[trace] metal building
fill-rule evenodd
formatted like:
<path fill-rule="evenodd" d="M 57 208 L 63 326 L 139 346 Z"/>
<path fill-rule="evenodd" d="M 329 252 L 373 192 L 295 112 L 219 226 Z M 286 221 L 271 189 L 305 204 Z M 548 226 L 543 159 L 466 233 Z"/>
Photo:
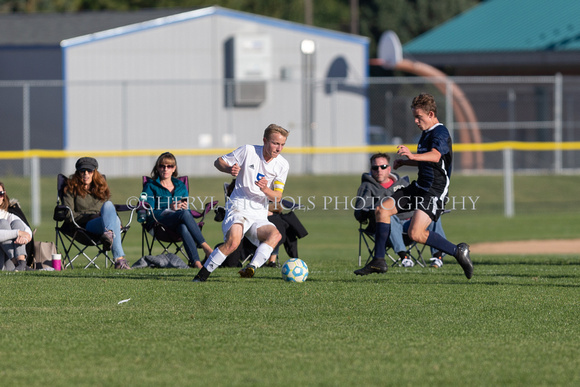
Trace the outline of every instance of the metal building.
<path fill-rule="evenodd" d="M 368 109 L 366 91 L 368 47 L 367 38 L 216 7 L 209 7 L 62 41 L 65 89 L 64 116 L 64 150 L 103 150 L 134 151 L 143 150 L 176 151 L 190 149 L 231 149 L 246 143 L 260 143 L 263 130 L 269 123 L 276 123 L 292 131 L 287 143 L 287 148 L 352 146 L 367 144 Z M 337 170 L 357 172 L 365 168 L 367 161 L 364 155 L 296 154 L 287 152 L 294 173 L 332 173 Z M 109 175 L 144 174 L 143 158 L 138 156 L 128 160 L 112 157 L 100 161 Z M 213 155 L 185 158 L 180 164 L 190 176 L 213 174 Z M 145 162 L 150 169 L 153 162 Z"/>

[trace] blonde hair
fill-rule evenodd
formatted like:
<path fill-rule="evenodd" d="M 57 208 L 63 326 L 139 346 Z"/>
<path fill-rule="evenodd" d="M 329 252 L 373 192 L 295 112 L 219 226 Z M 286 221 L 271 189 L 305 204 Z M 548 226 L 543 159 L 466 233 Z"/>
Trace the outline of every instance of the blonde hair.
<path fill-rule="evenodd" d="M 264 134 L 264 138 L 269 140 L 271 135 L 274 133 L 277 133 L 281 135 L 285 138 L 287 138 L 289 134 L 289 131 L 278 125 L 274 124 L 271 124 L 265 129 Z"/>

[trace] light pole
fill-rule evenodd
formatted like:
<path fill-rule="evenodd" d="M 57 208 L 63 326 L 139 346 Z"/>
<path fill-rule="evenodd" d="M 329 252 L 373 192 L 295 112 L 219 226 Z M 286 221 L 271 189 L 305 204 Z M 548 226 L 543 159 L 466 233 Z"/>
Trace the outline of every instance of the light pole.
<path fill-rule="evenodd" d="M 315 70 L 315 56 L 316 46 L 314 41 L 306 39 L 301 42 L 300 48 L 302 55 L 302 91 L 303 95 L 302 102 L 303 141 L 303 147 L 314 147 L 314 135 L 313 131 L 314 127 L 314 92 Z M 312 164 L 313 160 L 313 156 L 310 152 L 306 152 L 304 157 L 305 169 L 306 173 L 312 173 L 313 169 Z"/>

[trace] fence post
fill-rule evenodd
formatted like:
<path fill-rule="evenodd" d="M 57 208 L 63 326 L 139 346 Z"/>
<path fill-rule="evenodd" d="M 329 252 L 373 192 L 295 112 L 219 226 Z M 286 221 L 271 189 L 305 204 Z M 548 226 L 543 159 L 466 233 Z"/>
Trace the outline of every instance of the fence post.
<path fill-rule="evenodd" d="M 330 105 L 330 118 L 331 128 L 330 132 L 331 140 L 331 146 L 337 146 L 337 142 L 339 134 L 338 133 L 338 126 L 336 117 L 338 116 L 337 92 L 338 88 L 338 82 L 333 79 L 325 82 L 330 82 L 330 90 L 331 90 L 330 94 L 331 98 Z"/>
<path fill-rule="evenodd" d="M 455 125 L 454 122 L 455 118 L 453 112 L 454 112 L 453 107 L 453 86 L 452 81 L 448 79 L 446 83 L 446 107 L 445 105 L 446 113 L 446 120 L 445 125 L 448 129 L 450 133 L 452 140 L 454 140 L 454 129 Z"/>
<path fill-rule="evenodd" d="M 504 179 L 504 213 L 505 217 L 510 218 L 514 217 L 514 201 L 513 178 L 513 149 L 509 148 L 505 148 L 503 151 Z"/>
<path fill-rule="evenodd" d="M 563 124 L 562 126 L 562 117 L 563 111 L 562 107 L 563 101 L 563 77 L 561 73 L 556 73 L 554 81 L 554 142 L 556 143 L 555 156 L 554 154 L 555 172 L 557 174 L 561 174 L 562 170 L 562 149 L 561 149 Z"/>
<path fill-rule="evenodd" d="M 31 202 L 32 224 L 36 226 L 40 225 L 41 221 L 41 204 L 40 181 L 40 164 L 38 156 L 35 156 L 30 159 L 31 171 Z"/>
<path fill-rule="evenodd" d="M 31 141 L 30 130 L 30 82 L 25 82 L 22 87 L 23 97 L 23 150 L 30 150 Z M 30 168 L 30 159 L 24 157 L 23 162 L 23 175 L 27 176 L 31 173 Z"/>
<path fill-rule="evenodd" d="M 315 146 L 314 139 L 315 122 L 314 111 L 315 82 L 316 64 L 315 65 L 316 46 L 314 42 L 307 39 L 304 39 L 301 45 L 302 69 L 302 105 L 303 139 L 303 146 L 310 147 Z M 313 153 L 307 153 L 304 157 L 304 171 L 308 174 L 313 174 L 314 170 L 313 164 L 314 158 Z"/>

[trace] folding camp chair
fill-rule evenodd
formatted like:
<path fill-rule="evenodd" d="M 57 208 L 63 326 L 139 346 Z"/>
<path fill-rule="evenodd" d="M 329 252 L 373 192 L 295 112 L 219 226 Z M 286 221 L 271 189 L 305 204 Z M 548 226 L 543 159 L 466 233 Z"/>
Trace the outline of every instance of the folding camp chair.
<path fill-rule="evenodd" d="M 84 256 L 88 262 L 84 268 L 92 266 L 98 269 L 99 267 L 96 261 L 102 255 L 105 259 L 105 267 L 114 266 L 114 260 L 105 249 L 101 240 L 101 235 L 88 232 L 85 228 L 77 224 L 74 220 L 72 209 L 64 205 L 63 199 L 64 195 L 64 191 L 68 178 L 60 173 L 57 178 L 57 188 L 58 194 L 56 206 L 54 210 L 53 218 L 55 221 L 56 240 L 55 244 L 58 250 L 63 256 L 64 268 L 73 268 L 73 264 L 80 255 Z M 130 226 L 133 214 L 133 211 L 126 225 L 122 225 L 121 233 L 123 240 Z M 132 210 L 127 205 L 115 205 L 117 212 Z M 96 253 L 90 253 L 89 248 L 96 248 Z M 63 249 L 59 250 L 59 242 Z M 71 218 L 73 221 L 66 221 Z"/>
<path fill-rule="evenodd" d="M 375 249 L 375 231 L 376 223 L 374 213 L 370 213 L 368 221 L 359 222 L 359 245 L 358 264 L 362 267 L 363 243 L 367 250 L 368 254 L 365 265 L 374 257 Z M 405 244 L 407 256 L 416 264 L 422 267 L 426 267 L 426 263 L 423 257 L 423 252 L 426 246 L 427 245 L 421 245 L 411 240 L 405 232 L 403 234 L 403 240 Z M 402 266 L 401 259 L 393 250 L 391 246 L 387 243 L 386 255 L 392 260 L 392 266 Z"/>
<path fill-rule="evenodd" d="M 180 253 L 186 258 L 186 262 L 190 261 L 184 249 L 181 235 L 161 223 L 153 217 L 142 223 L 142 256 L 144 256 L 146 250 L 148 255 L 152 255 L 153 250 L 156 243 L 162 248 L 161 254 L 167 254 L 171 248 L 175 248 L 175 255 Z M 190 210 L 194 218 L 199 220 L 197 223 L 201 231 L 205 222 L 205 215 L 213 209 L 217 205 L 218 201 L 210 201 L 204 205 L 203 211 L 199 212 L 195 210 Z M 183 182 L 189 193 L 189 184 L 187 176 L 176 177 Z M 143 188 L 152 179 L 147 176 L 143 176 Z"/>

